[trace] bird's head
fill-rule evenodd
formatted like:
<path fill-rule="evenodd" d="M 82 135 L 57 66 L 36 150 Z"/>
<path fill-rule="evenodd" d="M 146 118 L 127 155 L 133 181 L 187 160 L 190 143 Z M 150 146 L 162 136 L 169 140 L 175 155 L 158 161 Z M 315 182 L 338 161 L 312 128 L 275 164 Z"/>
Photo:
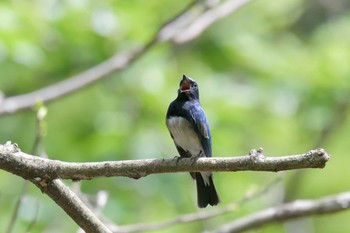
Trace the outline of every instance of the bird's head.
<path fill-rule="evenodd" d="M 178 93 L 178 97 L 183 98 L 189 99 L 190 100 L 195 99 L 199 99 L 199 93 L 198 86 L 196 82 L 196 81 L 191 78 L 186 76 L 187 75 L 183 75 L 183 77 L 181 81 L 180 82 Z"/>

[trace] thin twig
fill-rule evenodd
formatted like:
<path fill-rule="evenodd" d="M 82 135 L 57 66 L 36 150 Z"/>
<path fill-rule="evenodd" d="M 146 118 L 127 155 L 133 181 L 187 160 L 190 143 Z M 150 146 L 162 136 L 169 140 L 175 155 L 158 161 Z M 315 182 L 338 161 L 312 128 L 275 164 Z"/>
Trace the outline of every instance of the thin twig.
<path fill-rule="evenodd" d="M 50 180 L 58 178 L 78 180 L 91 179 L 99 177 L 122 176 L 133 178 L 140 178 L 152 174 L 163 173 L 186 172 L 203 172 L 210 171 L 214 172 L 225 171 L 268 171 L 275 172 L 279 171 L 306 168 L 323 168 L 330 157 L 324 149 L 316 149 L 303 154 L 277 157 L 266 157 L 260 153 L 259 155 L 249 155 L 237 157 L 233 157 L 199 158 L 196 160 L 184 158 L 182 159 L 152 159 L 134 160 L 95 162 L 77 163 L 46 159 L 26 154 L 20 151 L 17 145 L 8 142 L 4 145 L 0 145 L 0 169 L 2 169 L 27 179 L 35 179 Z"/>
<path fill-rule="evenodd" d="M 32 232 L 31 231 L 33 227 L 37 221 L 39 212 L 39 205 L 40 207 L 39 203 L 40 204 L 38 200 L 36 200 L 35 210 L 34 212 L 33 210 L 34 214 L 31 221 L 26 230 L 26 233 Z"/>
<path fill-rule="evenodd" d="M 41 105 L 39 105 L 37 110 L 36 119 L 36 133 L 31 152 L 31 154 L 39 154 L 40 156 L 44 153 L 41 152 L 44 151 L 43 146 L 43 139 L 45 135 L 43 128 L 45 124 L 45 120 L 46 112 L 43 115 L 42 111 L 47 111 L 46 110 L 45 106 Z M 20 195 L 17 200 L 8 226 L 6 232 L 7 233 L 11 233 L 13 230 L 14 225 L 16 220 L 17 220 L 18 215 L 22 202 L 23 199 L 27 192 L 28 188 L 28 182 L 29 181 L 25 180 L 22 185 Z M 32 221 L 31 228 L 34 223 Z"/>
<path fill-rule="evenodd" d="M 18 212 L 19 214 L 20 207 L 23 201 L 23 199 L 27 191 L 28 187 L 28 181 L 25 180 L 22 185 L 22 187 L 18 198 L 15 204 L 15 206 L 13 210 L 13 212 L 11 216 L 9 224 L 5 232 L 7 233 L 11 233 L 13 230 L 14 225 L 18 217 Z"/>

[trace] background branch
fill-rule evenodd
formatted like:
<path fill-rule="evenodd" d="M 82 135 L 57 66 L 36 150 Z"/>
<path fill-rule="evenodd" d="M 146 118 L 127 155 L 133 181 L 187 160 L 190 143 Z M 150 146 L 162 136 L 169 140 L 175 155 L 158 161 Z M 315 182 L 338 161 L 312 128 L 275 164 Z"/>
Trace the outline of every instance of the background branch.
<path fill-rule="evenodd" d="M 72 93 L 106 77 L 109 74 L 124 70 L 148 51 L 148 50 L 161 41 L 166 41 L 174 39 L 177 43 L 183 43 L 189 40 L 188 36 L 183 40 L 184 34 L 190 34 L 191 40 L 198 36 L 213 23 L 234 12 L 241 6 L 248 2 L 247 0 L 229 0 L 220 4 L 212 11 L 208 10 L 203 12 L 204 7 L 201 7 L 201 3 L 197 1 L 193 1 L 178 14 L 160 27 L 152 38 L 145 45 L 135 49 L 129 49 L 131 51 L 121 52 L 104 61 L 99 64 L 88 69 L 78 74 L 50 86 L 25 94 L 9 97 L 0 98 L 0 115 L 10 114 L 19 111 L 31 108 L 35 105 L 37 101 L 48 102 Z M 197 29 L 195 34 L 189 32 L 187 27 L 192 24 Z M 198 17 L 194 17 L 193 11 L 199 10 L 200 13 Z M 204 24 L 198 21 L 209 19 L 211 20 L 205 20 Z M 181 34 L 180 39 L 176 37 Z"/>
<path fill-rule="evenodd" d="M 0 115 L 3 115 L 13 113 L 33 107 L 37 101 L 47 102 L 72 93 L 89 85 L 105 77 L 113 72 L 119 71 L 124 69 L 130 65 L 134 61 L 146 52 L 156 41 L 153 38 L 146 46 L 132 51 L 120 53 L 85 71 L 53 85 L 26 94 L 4 98 L 0 104 Z"/>
<path fill-rule="evenodd" d="M 16 220 L 17 220 L 20 208 L 23 201 L 23 199 L 27 191 L 28 187 L 28 181 L 25 180 L 22 185 L 22 187 L 18 198 L 15 204 L 12 215 L 11 216 L 9 223 L 5 232 L 8 233 L 14 232 L 13 231 L 13 230 Z"/>
<path fill-rule="evenodd" d="M 238 208 L 245 203 L 262 195 L 268 192 L 277 183 L 281 181 L 282 176 L 278 176 L 278 177 L 264 187 L 260 190 L 255 192 L 248 192 L 244 197 L 239 200 L 235 202 L 220 208 L 209 209 L 183 215 L 170 220 L 158 223 L 145 223 L 120 226 L 113 232 L 116 233 L 137 232 L 141 231 L 152 230 L 156 230 L 166 228 L 178 224 L 183 223 L 187 223 L 196 221 L 200 221 L 212 218 L 235 211 Z"/>
<path fill-rule="evenodd" d="M 228 0 L 214 7 L 208 9 L 199 16 L 185 28 L 183 28 L 182 32 L 175 35 L 172 39 L 174 42 L 179 44 L 188 42 L 196 38 L 200 35 L 210 26 L 219 20 L 229 15 L 241 7 L 247 4 L 251 0 Z"/>
<path fill-rule="evenodd" d="M 287 220 L 301 217 L 305 216 L 312 215 L 326 214 L 345 210 L 350 208 L 350 192 L 346 192 L 331 196 L 324 197 L 318 200 L 297 200 L 293 202 L 284 204 L 257 212 L 249 216 L 235 220 L 230 223 L 226 224 L 215 230 L 209 233 L 234 233 L 241 232 L 261 226 L 268 223 Z"/>
<path fill-rule="evenodd" d="M 120 176 L 124 176 L 132 178 L 138 178 L 157 173 L 190 172 L 211 171 L 270 171 L 275 172 L 285 170 L 308 168 L 323 168 L 329 159 L 327 152 L 323 149 L 312 150 L 304 154 L 278 157 L 265 157 L 261 151 L 257 154 L 255 152 L 245 156 L 238 157 L 204 158 L 200 158 L 196 160 L 190 159 L 154 159 L 132 160 L 82 163 L 72 163 L 46 159 L 26 154 L 20 151 L 16 145 L 8 142 L 4 145 L 0 145 L 0 169 L 2 169 L 27 179 L 32 179 L 37 177 L 41 177 L 47 179 L 55 179 L 57 178 L 79 180 L 101 177 Z"/>

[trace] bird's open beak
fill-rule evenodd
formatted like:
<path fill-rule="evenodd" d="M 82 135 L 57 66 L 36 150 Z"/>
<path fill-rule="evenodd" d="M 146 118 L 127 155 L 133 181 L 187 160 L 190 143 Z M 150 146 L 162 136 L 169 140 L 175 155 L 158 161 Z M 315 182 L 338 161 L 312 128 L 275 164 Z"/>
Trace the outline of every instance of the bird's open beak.
<path fill-rule="evenodd" d="M 191 84 L 189 79 L 184 75 L 183 76 L 183 77 L 180 88 L 181 92 L 183 92 L 190 91 L 191 87 Z"/>

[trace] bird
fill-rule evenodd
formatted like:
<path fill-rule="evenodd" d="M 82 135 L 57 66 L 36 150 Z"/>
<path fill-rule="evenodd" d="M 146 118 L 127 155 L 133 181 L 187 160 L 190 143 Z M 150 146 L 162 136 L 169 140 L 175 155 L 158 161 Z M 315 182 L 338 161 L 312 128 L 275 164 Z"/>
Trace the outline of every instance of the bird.
<path fill-rule="evenodd" d="M 197 82 L 190 77 L 183 75 L 179 87 L 177 97 L 175 100 L 170 103 L 166 116 L 166 125 L 174 142 L 181 159 L 182 158 L 191 158 L 195 159 L 201 157 L 212 157 L 212 142 L 209 123 L 201 105 L 199 99 L 199 90 Z M 213 176 L 211 172 L 190 172 L 191 177 L 196 180 L 197 194 L 197 203 L 199 208 L 205 208 L 208 204 L 215 207 L 220 201 L 213 180 Z"/>

